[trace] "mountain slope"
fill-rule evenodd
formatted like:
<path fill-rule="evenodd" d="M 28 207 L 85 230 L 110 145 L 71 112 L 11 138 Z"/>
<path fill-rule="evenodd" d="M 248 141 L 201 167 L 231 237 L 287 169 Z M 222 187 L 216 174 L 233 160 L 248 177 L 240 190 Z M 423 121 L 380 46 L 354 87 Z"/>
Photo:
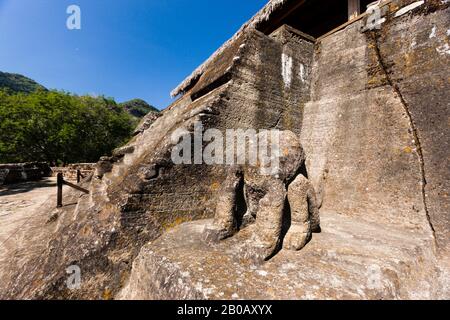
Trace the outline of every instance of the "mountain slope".
<path fill-rule="evenodd" d="M 47 89 L 33 80 L 22 75 L 9 73 L 0 72 L 0 89 L 5 88 L 17 93 L 21 92 L 24 93 L 29 93 L 34 92 L 38 90 L 47 90 Z"/>
<path fill-rule="evenodd" d="M 152 106 L 148 104 L 148 103 L 141 99 L 134 99 L 129 101 L 118 104 L 121 106 L 128 112 L 132 115 L 137 118 L 142 118 L 151 112 L 152 113 L 159 113 L 159 110 Z"/>
<path fill-rule="evenodd" d="M 47 91 L 46 88 L 35 81 L 23 75 L 3 72 L 0 71 L 0 89 L 6 89 L 11 91 L 14 93 L 32 93 L 38 90 L 43 90 Z M 159 114 L 159 110 L 154 107 L 150 105 L 142 99 L 134 99 L 129 101 L 118 104 L 123 107 L 128 113 L 135 117 L 140 119 L 146 116 L 147 114 L 152 113 L 156 115 Z"/>

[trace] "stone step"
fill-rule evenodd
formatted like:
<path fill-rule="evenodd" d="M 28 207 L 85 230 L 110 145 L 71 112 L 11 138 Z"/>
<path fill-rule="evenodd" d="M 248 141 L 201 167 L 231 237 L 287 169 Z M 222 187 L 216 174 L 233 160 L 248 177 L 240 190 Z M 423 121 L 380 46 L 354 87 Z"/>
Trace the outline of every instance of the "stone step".
<path fill-rule="evenodd" d="M 252 226 L 243 230 L 233 237 L 216 245 L 209 245 L 202 241 L 202 230 L 212 221 L 204 220 L 183 224 L 167 233 L 157 240 L 144 247 L 134 263 L 130 280 L 118 297 L 125 299 L 377 299 L 430 298 L 434 296 L 436 288 L 417 286 L 423 279 L 427 279 L 427 283 L 438 281 L 432 277 L 432 263 L 427 262 L 416 263 L 431 255 L 431 238 L 427 234 L 412 230 L 397 229 L 390 226 L 383 226 L 339 215 L 335 213 L 322 213 L 322 233 L 313 235 L 312 241 L 300 252 L 281 250 L 274 258 L 263 264 L 257 264 L 243 259 L 239 252 L 251 237 Z"/>

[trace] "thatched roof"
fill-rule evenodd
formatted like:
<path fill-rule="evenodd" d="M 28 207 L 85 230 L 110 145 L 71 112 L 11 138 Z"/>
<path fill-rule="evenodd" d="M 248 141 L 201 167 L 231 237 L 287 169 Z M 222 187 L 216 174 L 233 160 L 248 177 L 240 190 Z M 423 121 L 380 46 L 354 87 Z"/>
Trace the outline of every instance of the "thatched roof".
<path fill-rule="evenodd" d="M 243 25 L 235 35 L 221 46 L 214 54 L 210 57 L 176 88 L 171 92 L 171 96 L 174 97 L 185 93 L 199 78 L 209 66 L 215 59 L 219 55 L 237 39 L 244 32 L 249 28 L 253 28 L 257 29 L 262 24 L 270 20 L 272 16 L 286 5 L 297 2 L 299 2 L 302 0 L 270 0 L 253 18 Z"/>

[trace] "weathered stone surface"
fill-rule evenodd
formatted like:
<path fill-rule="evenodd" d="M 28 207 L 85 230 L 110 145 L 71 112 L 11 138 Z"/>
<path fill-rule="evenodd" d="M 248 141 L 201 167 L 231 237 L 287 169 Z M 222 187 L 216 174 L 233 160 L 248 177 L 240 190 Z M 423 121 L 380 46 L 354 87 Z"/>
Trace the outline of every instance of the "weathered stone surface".
<path fill-rule="evenodd" d="M 213 243 L 227 238 L 235 234 L 239 230 L 240 226 L 238 218 L 238 198 L 239 192 L 243 190 L 240 186 L 243 180 L 243 174 L 241 170 L 233 166 L 228 171 L 227 176 L 221 186 L 217 202 L 213 225 L 205 230 L 204 239 L 205 241 Z"/>
<path fill-rule="evenodd" d="M 449 120 L 450 102 L 450 18 L 449 1 L 427 1 L 426 7 L 422 9 L 423 15 L 402 16 L 393 23 L 385 26 L 377 33 L 376 45 L 380 53 L 381 63 L 385 68 L 388 81 L 394 88 L 404 107 L 404 111 L 410 119 L 414 136 L 414 148 L 418 153 L 418 161 L 422 171 L 423 185 L 423 199 L 430 222 L 434 230 L 439 251 L 450 249 L 450 172 L 449 168 L 450 154 L 450 124 Z M 443 9 L 437 11 L 439 7 Z"/>
<path fill-rule="evenodd" d="M 431 196 L 425 205 L 422 193 L 423 180 L 419 150 L 404 103 L 396 90 L 386 80 L 384 75 L 381 71 L 375 48 L 368 35 L 360 33 L 360 25 L 357 23 L 340 32 L 323 39 L 316 54 L 313 75 L 312 101 L 305 106 L 302 135 L 302 143 L 306 151 L 308 173 L 316 189 L 320 191 L 325 210 L 336 210 L 344 215 L 361 217 L 367 220 L 402 225 L 408 228 L 421 228 L 433 233 L 426 218 Z M 421 32 L 411 25 L 414 19 L 403 21 L 395 20 L 385 26 L 385 30 L 394 29 L 401 25 L 410 32 Z M 445 97 L 447 90 L 428 90 L 442 96 L 443 101 L 449 101 Z M 445 205 L 447 199 L 443 197 L 437 201 L 440 206 Z M 440 112 L 441 116 L 447 117 L 448 110 Z M 423 133 L 433 128 L 423 126 Z M 439 13 L 443 18 L 448 12 L 440 11 Z M 430 16 L 421 16 L 421 20 L 426 21 Z"/>
<path fill-rule="evenodd" d="M 49 245 L 49 241 L 53 235 L 60 233 L 63 227 L 69 224 L 77 218 L 73 215 L 81 193 L 74 190 L 64 189 L 63 196 L 64 207 L 56 209 L 56 178 L 53 177 L 34 182 L 28 182 L 6 186 L 0 189 L 0 244 L 0 297 L 4 298 L 15 290 L 15 286 L 21 286 L 23 282 L 27 282 L 28 273 L 19 274 L 21 266 L 26 265 L 29 273 L 38 272 L 50 257 L 46 251 Z M 43 287 L 45 281 L 44 278 L 37 278 L 36 286 Z M 51 270 L 47 270 L 49 275 Z"/>
<path fill-rule="evenodd" d="M 449 275 L 448 166 L 448 95 L 448 4 L 435 0 L 409 13 L 396 18 L 390 10 L 386 21 L 376 33 L 361 33 L 362 20 L 317 41 L 285 26 L 269 36 L 251 29 L 239 35 L 235 44 L 218 54 L 196 82 L 146 130 L 140 131 L 129 144 L 130 149 L 110 158 L 103 158 L 99 173 L 90 182 L 90 195 L 77 196 L 77 206 L 67 214 L 51 214 L 53 202 L 36 213 L 34 222 L 23 229 L 24 239 L 40 246 L 21 257 L 14 256 L 2 262 L 1 298 L 72 298 L 109 299 L 117 296 L 135 298 L 374 298 L 448 298 Z M 273 129 L 290 130 L 300 136 L 306 155 L 305 173 L 316 191 L 324 232 L 318 235 L 300 252 L 283 250 L 265 265 L 254 268 L 252 263 L 238 260 L 244 256 L 236 248 L 251 239 L 251 226 L 224 242 L 211 247 L 199 241 L 202 222 L 184 225 L 179 229 L 171 230 L 183 222 L 213 217 L 221 184 L 227 176 L 228 168 L 218 165 L 174 165 L 170 160 L 172 133 L 179 129 L 192 131 L 195 121 L 202 121 L 205 129 Z M 77 264 L 84 273 L 81 290 L 71 291 L 66 288 L 66 267 Z M 382 274 L 382 282 L 366 284 L 373 272 Z M 394 1 L 388 8 L 395 11 L 408 1 Z M 10 251 L 22 249 L 22 244 L 10 243 Z M 190 274 L 185 283 L 183 275 Z"/>
<path fill-rule="evenodd" d="M 350 216 L 361 216 L 365 219 L 405 225 L 409 228 L 415 225 L 431 232 L 430 223 L 435 231 L 438 250 L 448 250 L 449 228 L 448 170 L 442 164 L 443 159 L 448 159 L 448 139 L 435 138 L 446 136 L 448 130 L 449 54 L 440 54 L 438 48 L 449 41 L 444 31 L 449 29 L 449 8 L 428 14 L 418 13 L 395 18 L 383 25 L 376 35 L 360 33 L 361 23 L 353 24 L 344 30 L 321 40 L 316 53 L 313 75 L 312 101 L 306 105 L 303 119 L 302 142 L 308 155 L 307 162 L 308 172 L 316 190 L 320 190 L 324 208 L 337 211 Z M 434 28 L 438 32 L 430 40 L 429 36 Z"/>
<path fill-rule="evenodd" d="M 158 118 L 162 116 L 163 115 L 159 112 L 150 111 L 140 122 L 135 130 L 134 134 L 137 135 L 141 134 L 146 130 L 150 128 L 151 126 Z"/>
<path fill-rule="evenodd" d="M 319 207 L 317 203 L 316 194 L 314 189 L 307 178 L 300 174 L 289 186 L 288 191 L 288 198 L 290 207 L 291 221 L 291 225 L 285 237 L 283 246 L 287 249 L 295 250 L 299 250 L 303 248 L 311 238 L 311 232 L 320 230 L 320 224 Z"/>
<path fill-rule="evenodd" d="M 217 192 L 226 175 L 226 167 L 219 165 L 174 165 L 170 159 L 172 147 L 171 136 L 174 131 L 180 129 L 191 130 L 195 121 L 202 121 L 205 128 L 216 128 L 220 130 L 239 128 L 265 129 L 289 127 L 295 132 L 299 132 L 293 117 L 300 113 L 284 111 L 294 110 L 297 103 L 308 100 L 307 78 L 301 79 L 294 70 L 300 70 L 300 59 L 305 65 L 312 62 L 313 42 L 301 38 L 287 45 L 256 31 L 243 35 L 242 44 L 229 54 L 241 58 L 229 60 L 231 64 L 224 72 L 231 73 L 233 80 L 194 99 L 188 94 L 173 105 L 145 131 L 135 137 L 128 145 L 134 146 L 134 151 L 121 157 L 102 158 L 90 186 L 90 195 L 81 198 L 75 211 L 76 220 L 61 226 L 60 232 L 51 235 L 45 256 L 49 256 L 46 262 L 37 266 L 32 262 L 19 271 L 21 281 L 5 285 L 3 297 L 52 298 L 102 298 L 105 292 L 114 297 L 129 274 L 132 262 L 144 244 L 159 237 L 169 227 L 187 221 L 213 217 Z M 75 262 L 83 271 L 83 285 L 79 291 L 69 291 L 65 284 L 66 275 L 65 269 Z M 309 56 L 293 57 L 289 69 L 282 68 L 282 51 L 296 46 L 301 47 Z M 35 285 L 43 278 L 47 279 L 46 283 Z"/>
<path fill-rule="evenodd" d="M 146 245 L 134 262 L 130 279 L 117 298 L 122 299 L 415 299 L 448 298 L 450 293 L 441 279 L 429 276 L 434 272 L 440 272 L 430 248 L 430 239 L 428 235 L 418 232 L 401 230 L 393 226 L 387 226 L 347 217 L 334 212 L 322 212 L 322 233 L 315 235 L 313 240 L 300 252 L 283 250 L 263 266 L 244 259 L 237 249 L 250 239 L 253 233 L 250 226 L 235 236 L 215 245 L 207 245 L 202 239 L 203 230 L 212 220 L 187 223 L 173 229 L 157 240 Z"/>

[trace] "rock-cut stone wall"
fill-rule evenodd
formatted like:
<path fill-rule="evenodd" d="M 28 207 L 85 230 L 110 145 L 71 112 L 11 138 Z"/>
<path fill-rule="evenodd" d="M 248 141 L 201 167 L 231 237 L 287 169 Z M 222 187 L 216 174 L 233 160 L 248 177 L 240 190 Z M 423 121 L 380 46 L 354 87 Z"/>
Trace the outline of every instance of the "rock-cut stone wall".
<path fill-rule="evenodd" d="M 227 170 L 225 165 L 190 164 L 176 166 L 170 158 L 174 144 L 171 137 L 174 132 L 181 129 L 193 132 L 195 122 L 201 122 L 205 130 L 213 128 L 225 133 L 227 129 L 289 129 L 299 134 L 303 107 L 310 98 L 310 78 L 315 39 L 285 26 L 269 36 L 254 30 L 244 34 L 217 58 L 213 67 L 206 71 L 189 93 L 172 105 L 146 130 L 139 134 L 125 147 L 115 151 L 111 158 L 104 157 L 98 164 L 91 183 L 90 194 L 81 198 L 73 215 L 77 218 L 69 224 L 59 223 L 53 237 L 49 242 L 48 249 L 28 265 L 33 271 L 20 271 L 18 276 L 12 275 L 10 279 L 16 279 L 5 292 L 7 297 L 62 297 L 103 298 L 106 289 L 113 296 L 120 290 L 128 276 L 132 262 L 143 245 L 183 222 L 213 217 L 215 208 L 216 196 Z M 65 283 L 66 267 L 75 262 L 83 271 L 83 288 L 77 291 L 68 290 Z M 45 284 L 34 286 L 35 281 L 45 276 L 49 280 Z M 38 263 L 43 255 L 47 261 Z"/>
<path fill-rule="evenodd" d="M 53 230 L 44 250 L 29 255 L 19 268 L 12 259 L 2 280 L 0 298 L 77 298 L 106 299 L 120 296 L 138 298 L 223 297 L 208 295 L 197 284 L 195 279 L 211 279 L 210 285 L 231 284 L 224 297 L 287 298 L 425 298 L 448 297 L 448 267 L 441 258 L 447 256 L 449 238 L 448 183 L 449 52 L 449 3 L 433 0 L 403 15 L 396 16 L 396 11 L 412 1 L 391 1 L 380 30 L 361 32 L 365 20 L 360 20 L 318 41 L 286 25 L 268 36 L 251 28 L 239 36 L 220 53 L 187 92 L 146 129 L 138 133 L 128 145 L 101 159 L 90 183 L 90 195 L 77 196 L 78 204 L 70 215 L 51 211 L 54 219 L 43 221 L 42 225 Z M 200 120 L 205 129 L 286 129 L 297 133 L 301 138 L 307 157 L 306 172 L 319 196 L 324 233 L 298 254 L 281 253 L 255 277 L 251 265 L 242 273 L 227 253 L 234 241 L 222 243 L 220 253 L 197 241 L 201 222 L 177 227 L 185 222 L 213 217 L 218 189 L 225 177 L 226 166 L 198 164 L 175 165 L 171 160 L 172 134 L 180 128 L 192 133 Z M 66 267 L 77 264 L 83 272 L 81 289 L 73 291 L 66 287 Z M 179 281 L 171 267 L 188 270 L 208 260 L 208 269 Z M 367 283 L 369 266 L 376 266 L 378 285 Z M 239 275 L 248 286 L 240 289 L 236 282 Z M 221 268 L 235 272 L 236 277 L 229 279 Z M 172 245 L 183 241 L 177 251 Z M 278 291 L 277 297 L 265 294 Z"/>

